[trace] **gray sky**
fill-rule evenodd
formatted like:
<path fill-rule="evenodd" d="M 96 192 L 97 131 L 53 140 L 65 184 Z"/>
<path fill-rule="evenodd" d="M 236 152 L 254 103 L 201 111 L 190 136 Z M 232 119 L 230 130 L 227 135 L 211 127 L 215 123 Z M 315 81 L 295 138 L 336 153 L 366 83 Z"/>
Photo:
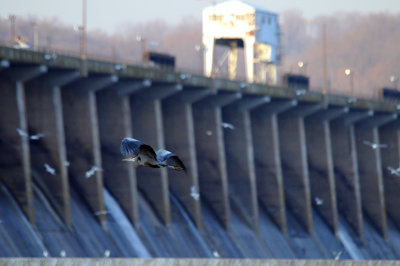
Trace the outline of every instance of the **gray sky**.
<path fill-rule="evenodd" d="M 143 0 L 139 1 L 127 0 L 87 0 L 88 4 L 88 29 L 101 29 L 108 32 L 117 31 L 119 26 L 127 22 L 136 23 L 156 19 L 161 19 L 169 23 L 174 24 L 180 22 L 183 17 L 189 16 L 201 19 L 201 12 L 202 8 L 211 5 L 212 0 Z M 305 17 L 311 18 L 316 16 L 333 13 L 337 11 L 357 11 L 363 13 L 386 11 L 393 13 L 400 13 L 400 0 L 248 0 L 247 2 L 278 13 L 286 9 L 295 8 L 302 11 Z M 57 17 L 66 24 L 77 25 L 81 24 L 81 10 L 82 0 L 0 0 L 0 16 L 4 17 L 14 13 L 18 16 L 33 15 L 40 18 L 47 17 Z M 218 3 L 223 1 L 217 0 Z"/>

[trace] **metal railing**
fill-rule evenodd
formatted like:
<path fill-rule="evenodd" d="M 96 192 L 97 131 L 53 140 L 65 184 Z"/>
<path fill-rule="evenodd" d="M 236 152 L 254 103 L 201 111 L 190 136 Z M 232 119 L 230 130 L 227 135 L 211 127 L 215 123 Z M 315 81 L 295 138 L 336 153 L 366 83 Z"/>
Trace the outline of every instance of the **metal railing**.
<path fill-rule="evenodd" d="M 101 55 L 97 53 L 93 53 L 87 52 L 87 58 L 91 60 L 95 60 L 118 64 L 130 65 L 137 66 L 142 66 L 154 68 L 159 68 L 158 66 L 145 63 L 140 59 L 135 59 L 125 60 L 120 58 L 116 58 L 110 55 Z M 36 49 L 33 49 L 33 47 L 26 48 L 18 48 L 20 49 L 28 50 L 47 53 L 52 53 L 63 56 L 67 56 L 71 57 L 80 58 L 80 51 L 76 51 L 56 48 L 44 46 L 40 46 Z M 190 74 L 203 76 L 204 74 L 202 69 L 197 66 L 191 67 L 175 67 L 174 71 Z M 381 94 L 378 90 L 374 95 L 367 96 L 363 95 L 355 95 L 356 98 L 371 100 L 379 100 L 393 102 L 400 102 L 400 100 L 392 99 L 384 99 Z M 16 45 L 11 45 L 9 40 L 7 41 L 0 39 L 0 46 L 11 47 L 18 49 Z M 213 78 L 225 79 L 229 80 L 229 74 L 224 72 L 220 72 Z M 246 82 L 246 78 L 240 75 L 236 77 L 235 81 Z M 310 90 L 315 92 L 322 93 L 322 89 L 317 87 L 311 87 Z M 328 94 L 345 95 L 336 92 L 331 88 Z"/>

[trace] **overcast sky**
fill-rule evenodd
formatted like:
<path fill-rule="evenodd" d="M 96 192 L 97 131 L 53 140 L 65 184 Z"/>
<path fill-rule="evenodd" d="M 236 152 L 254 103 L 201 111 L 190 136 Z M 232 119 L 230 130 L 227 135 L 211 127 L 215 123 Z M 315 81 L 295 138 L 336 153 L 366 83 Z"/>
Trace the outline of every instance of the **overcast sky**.
<path fill-rule="evenodd" d="M 108 32 L 118 31 L 118 27 L 127 22 L 136 23 L 157 19 L 161 19 L 172 24 L 178 23 L 183 17 L 188 16 L 194 17 L 200 19 L 202 8 L 212 4 L 212 0 L 142 0 L 138 1 L 130 0 L 87 0 L 88 4 L 88 29 L 101 29 Z M 400 0 L 248 0 L 247 2 L 278 13 L 286 9 L 295 8 L 301 10 L 306 18 L 311 18 L 321 15 L 333 13 L 337 11 L 357 11 L 362 13 L 366 13 L 386 11 L 393 13 L 400 13 Z M 18 16 L 33 15 L 40 18 L 47 17 L 57 17 L 66 24 L 77 25 L 81 25 L 82 4 L 82 0 L 0 0 L 0 17 L 4 17 L 14 13 Z M 217 0 L 218 3 L 223 1 Z"/>

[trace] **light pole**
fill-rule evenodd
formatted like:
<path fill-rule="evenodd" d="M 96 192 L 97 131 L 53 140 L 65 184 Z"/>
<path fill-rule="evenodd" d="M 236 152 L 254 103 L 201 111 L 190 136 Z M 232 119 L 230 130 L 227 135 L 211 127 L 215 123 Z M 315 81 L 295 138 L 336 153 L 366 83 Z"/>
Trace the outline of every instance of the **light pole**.
<path fill-rule="evenodd" d="M 112 48 L 111 46 L 112 50 L 112 58 L 113 62 L 117 62 L 117 56 L 115 44 L 112 44 Z"/>
<path fill-rule="evenodd" d="M 33 28 L 33 48 L 35 52 L 36 50 L 37 52 L 39 43 L 38 32 L 38 26 L 37 22 L 32 22 L 32 24 L 31 24 Z"/>
<path fill-rule="evenodd" d="M 297 64 L 300 69 L 300 74 L 305 75 L 307 75 L 307 63 L 303 61 L 299 61 Z"/>
<path fill-rule="evenodd" d="M 324 22 L 322 25 L 322 49 L 323 67 L 323 93 L 327 93 L 328 88 L 327 83 L 327 40 L 326 25 Z"/>
<path fill-rule="evenodd" d="M 87 60 L 86 43 L 86 28 L 87 16 L 86 18 L 87 10 L 87 0 L 82 0 L 82 24 L 81 29 L 82 27 L 81 44 L 80 56 L 81 60 L 81 75 L 83 76 L 87 76 L 87 65 L 86 58 Z"/>
<path fill-rule="evenodd" d="M 328 91 L 327 71 L 327 27 L 325 22 L 320 23 L 322 24 L 317 23 L 321 26 L 322 36 L 322 44 L 321 48 L 322 58 L 322 89 L 323 93 L 327 93 Z M 306 19 L 306 22 L 309 23 L 311 22 L 311 19 L 307 18 L 309 19 Z"/>
<path fill-rule="evenodd" d="M 77 44 L 78 42 L 77 50 L 76 50 L 79 55 L 79 57 L 81 57 L 82 37 L 82 33 L 83 27 L 81 26 L 77 25 L 73 27 L 73 29 L 76 34 L 78 40 Z"/>
<path fill-rule="evenodd" d="M 196 52 L 199 56 L 199 58 L 200 72 L 198 73 L 202 73 L 203 67 L 203 53 L 204 48 L 202 44 L 198 44 L 194 47 Z"/>
<path fill-rule="evenodd" d="M 399 79 L 397 76 L 393 75 L 390 76 L 390 81 L 392 85 L 392 87 L 396 90 L 397 90 L 397 86 Z"/>
<path fill-rule="evenodd" d="M 46 38 L 46 46 L 48 51 L 50 52 L 51 49 L 52 41 L 51 33 L 48 32 Z"/>
<path fill-rule="evenodd" d="M 350 84 L 350 93 L 351 97 L 354 97 L 354 71 L 349 68 L 346 68 L 344 72 L 347 77 L 349 78 Z"/>
<path fill-rule="evenodd" d="M 145 45 L 146 39 L 141 36 L 142 35 L 137 35 L 136 38 L 137 42 L 141 43 L 140 44 L 141 50 L 141 56 L 142 62 L 144 65 L 145 61 L 145 57 L 144 55 L 145 49 Z"/>
<path fill-rule="evenodd" d="M 10 16 L 9 14 L 10 26 L 10 45 L 12 46 L 14 43 L 16 34 L 16 30 L 15 26 L 16 16 L 12 14 Z"/>

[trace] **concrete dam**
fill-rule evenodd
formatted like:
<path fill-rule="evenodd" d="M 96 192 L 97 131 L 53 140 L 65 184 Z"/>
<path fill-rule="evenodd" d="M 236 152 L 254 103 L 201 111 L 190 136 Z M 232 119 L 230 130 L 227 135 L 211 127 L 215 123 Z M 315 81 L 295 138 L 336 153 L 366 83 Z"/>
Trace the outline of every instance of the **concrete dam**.
<path fill-rule="evenodd" d="M 0 46 L 0 257 L 102 257 L 179 258 L 243 258 L 393 260 L 400 259 L 400 179 L 399 106 L 395 103 L 371 100 L 220 79 L 214 79 L 192 74 L 92 60 L 83 61 L 79 58 Z M 165 148 L 179 155 L 187 167 L 187 174 L 166 169 L 136 168 L 122 160 L 120 145 L 124 136 L 142 140 L 155 148 Z"/>

